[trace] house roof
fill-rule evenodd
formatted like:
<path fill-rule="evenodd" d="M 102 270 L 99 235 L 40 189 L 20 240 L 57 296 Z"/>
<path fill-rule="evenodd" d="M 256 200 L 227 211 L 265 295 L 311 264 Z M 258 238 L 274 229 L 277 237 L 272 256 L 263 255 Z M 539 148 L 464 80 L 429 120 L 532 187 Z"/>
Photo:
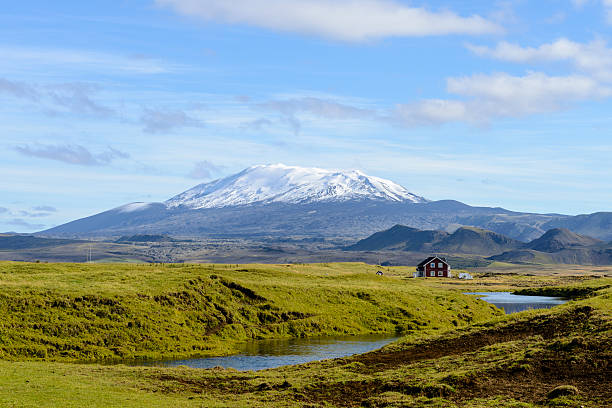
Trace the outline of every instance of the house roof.
<path fill-rule="evenodd" d="M 417 267 L 421 267 L 430 262 L 436 259 L 446 264 L 447 265 L 449 265 L 445 258 L 444 258 L 437 256 L 430 256 L 417 265 Z"/>

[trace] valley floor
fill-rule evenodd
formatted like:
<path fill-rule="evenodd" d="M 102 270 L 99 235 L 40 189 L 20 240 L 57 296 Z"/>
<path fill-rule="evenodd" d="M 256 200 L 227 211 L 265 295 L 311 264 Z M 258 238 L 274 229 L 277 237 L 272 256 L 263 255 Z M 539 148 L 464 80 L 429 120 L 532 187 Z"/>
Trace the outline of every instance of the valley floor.
<path fill-rule="evenodd" d="M 418 281 L 403 278 L 411 272 L 401 268 L 385 269 L 384 283 L 371 279 L 368 267 L 356 265 L 306 265 L 292 278 L 303 290 L 313 290 L 304 282 L 314 280 L 317 287 L 327 279 L 334 282 L 326 291 L 341 285 L 346 295 L 360 285 L 374 287 L 362 297 L 381 302 L 388 283 L 398 285 L 400 296 L 431 294 L 438 297 L 457 318 L 452 305 L 462 300 L 461 292 L 493 288 L 497 290 L 529 289 L 533 292 L 568 294 L 580 298 L 549 310 L 530 311 L 512 315 L 478 315 L 468 324 L 421 327 L 406 331 L 402 339 L 380 350 L 350 357 L 255 372 L 241 372 L 231 369 L 210 369 L 131 367 L 122 365 L 78 364 L 63 362 L 61 356 L 42 358 L 5 354 L 0 364 L 0 406 L 19 407 L 380 407 L 536 407 L 542 406 L 612 407 L 612 278 L 567 274 L 528 277 L 533 274 L 497 274 L 481 275 L 473 281 L 435 279 Z M 37 289 L 32 277 L 38 273 L 35 265 L 27 271 L 13 272 L 5 264 L 0 275 L 3 291 L 18 299 L 16 292 Z M 249 266 L 237 266 L 218 274 L 254 290 L 273 303 L 274 293 L 254 284 L 258 280 L 241 275 Z M 57 282 L 54 290 L 67 296 L 81 276 L 76 270 L 80 268 L 93 275 L 85 266 L 64 266 L 63 274 L 70 276 Z M 159 289 L 160 275 L 152 274 L 155 283 L 138 282 L 124 283 L 139 293 Z M 102 287 L 107 296 L 115 291 L 120 277 Z M 48 268 L 39 279 L 47 283 L 58 277 Z M 178 270 L 167 285 L 177 285 L 185 271 Z M 274 268 L 264 274 L 278 277 Z M 297 279 L 308 270 L 305 281 Z M 7 333 L 6 321 L 0 329 Z M 436 308 L 442 319 L 445 312 Z M 264 272 L 255 268 L 260 278 Z"/>

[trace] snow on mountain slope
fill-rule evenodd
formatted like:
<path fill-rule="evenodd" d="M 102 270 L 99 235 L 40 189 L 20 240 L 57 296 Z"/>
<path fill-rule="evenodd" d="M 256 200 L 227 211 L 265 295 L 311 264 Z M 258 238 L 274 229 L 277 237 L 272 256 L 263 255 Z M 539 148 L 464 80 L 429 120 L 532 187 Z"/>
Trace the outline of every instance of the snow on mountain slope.
<path fill-rule="evenodd" d="M 429 201 L 407 191 L 404 187 L 385 179 L 369 176 L 359 171 L 335 171 L 316 168 L 306 168 L 277 164 L 273 165 L 259 165 L 250 167 L 234 175 L 208 183 L 201 184 L 172 198 L 165 203 L 168 208 L 182 207 L 191 209 L 212 208 L 246 205 L 256 203 L 271 203 L 275 202 L 292 203 L 335 202 L 353 200 L 377 200 L 420 203 Z"/>
<path fill-rule="evenodd" d="M 135 202 L 133 203 L 128 204 L 115 208 L 114 210 L 121 213 L 128 213 L 146 210 L 147 209 L 151 207 L 152 203 L 140 202 Z"/>

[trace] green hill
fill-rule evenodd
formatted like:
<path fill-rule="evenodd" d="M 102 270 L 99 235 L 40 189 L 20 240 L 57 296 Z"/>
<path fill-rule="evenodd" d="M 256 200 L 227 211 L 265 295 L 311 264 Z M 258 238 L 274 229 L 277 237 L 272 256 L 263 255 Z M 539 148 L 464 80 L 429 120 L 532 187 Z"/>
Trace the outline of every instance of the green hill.
<path fill-rule="evenodd" d="M 235 343 L 251 339 L 377 333 L 397 333 L 464 326 L 497 315 L 499 311 L 470 296 L 429 287 L 424 282 L 376 275 L 377 267 L 357 263 L 292 265 L 159 265 L 36 264 L 0 262 L 0 313 L 3 317 L 0 327 L 0 359 L 88 360 L 185 357 L 229 354 L 237 351 Z"/>
<path fill-rule="evenodd" d="M 390 408 L 394 407 L 439 408 L 480 407 L 499 408 L 586 407 L 612 407 L 612 390 L 610 386 L 612 353 L 612 278 L 539 277 L 503 274 L 477 281 L 456 282 L 450 290 L 459 292 L 481 290 L 483 283 L 495 284 L 497 288 L 508 290 L 528 288 L 531 294 L 544 295 L 552 293 L 581 293 L 589 296 L 548 310 L 526 311 L 511 315 L 501 315 L 486 321 L 475 321 L 473 325 L 445 330 L 415 331 L 381 349 L 363 354 L 259 371 L 240 371 L 218 367 L 211 369 L 101 364 L 74 364 L 46 361 L 0 361 L 0 406 L 50 408 L 60 407 L 123 408 L 158 407 L 185 407 L 330 408 L 351 407 Z M 331 268 L 348 279 L 347 265 Z M 442 281 L 426 280 L 432 286 L 442 285 Z M 322 273 L 321 265 L 312 267 Z"/>

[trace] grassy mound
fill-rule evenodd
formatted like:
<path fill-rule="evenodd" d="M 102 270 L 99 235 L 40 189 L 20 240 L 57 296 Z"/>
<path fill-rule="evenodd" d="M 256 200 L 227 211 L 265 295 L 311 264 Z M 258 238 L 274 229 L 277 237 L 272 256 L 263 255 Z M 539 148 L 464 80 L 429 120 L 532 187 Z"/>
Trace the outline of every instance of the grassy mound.
<path fill-rule="evenodd" d="M 426 282 L 397 276 L 377 276 L 375 267 L 362 264 L 277 265 L 118 265 L 0 263 L 0 355 L 5 360 L 43 359 L 60 361 L 149 358 L 174 358 L 228 354 L 236 351 L 236 342 L 254 339 L 346 334 L 407 332 L 461 327 L 499 315 L 499 311 L 483 302 L 457 292 L 437 288 Z"/>

